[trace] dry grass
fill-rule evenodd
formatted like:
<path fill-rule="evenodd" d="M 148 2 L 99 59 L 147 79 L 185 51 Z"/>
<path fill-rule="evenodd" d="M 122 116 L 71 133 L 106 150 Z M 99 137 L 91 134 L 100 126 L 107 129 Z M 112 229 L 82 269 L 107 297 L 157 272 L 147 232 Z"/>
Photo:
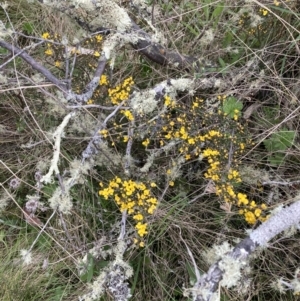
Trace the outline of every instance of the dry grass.
<path fill-rule="evenodd" d="M 253 1 L 247 6 L 249 1 L 216 1 L 170 1 L 156 1 L 154 22 L 163 34 L 166 45 L 179 52 L 200 57 L 205 65 L 211 64 L 215 69 L 207 74 L 217 73 L 225 78 L 227 70 L 240 68 L 256 58 L 261 72 L 253 72 L 239 86 L 217 91 L 206 91 L 198 95 L 206 99 L 214 99 L 218 95 L 232 93 L 243 100 L 245 118 L 254 145 L 247 146 L 247 153 L 238 159 L 240 171 L 251 167 L 252 177 L 245 179 L 240 189 L 258 202 L 267 202 L 270 210 L 299 195 L 299 185 L 262 185 L 263 179 L 257 177 L 255 173 L 268 175 L 270 181 L 299 181 L 299 71 L 299 38 L 300 10 L 296 1 L 282 1 L 278 8 L 270 1 Z M 89 174 L 84 185 L 76 185 L 71 192 L 74 205 L 70 215 L 53 214 L 47 202 L 57 184 L 49 184 L 42 189 L 40 202 L 46 207 L 38 211 L 38 217 L 43 223 L 50 222 L 33 248 L 34 262 L 28 266 L 22 266 L 17 260 L 21 249 L 29 249 L 41 229 L 29 225 L 25 220 L 22 210 L 27 201 L 26 196 L 38 192 L 36 171 L 45 174 L 52 155 L 52 142 L 49 135 L 61 122 L 67 110 L 59 112 L 46 99 L 50 95 L 57 100 L 56 90 L 45 82 L 32 83 L 32 69 L 18 58 L 3 71 L 13 80 L 0 86 L 0 110 L 1 118 L 0 133 L 1 159 L 0 170 L 1 194 L 9 198 L 8 206 L 1 212 L 0 227 L 0 257 L 3 262 L 0 272 L 1 300 L 73 300 L 86 291 L 87 285 L 79 276 L 76 265 L 78 260 L 102 238 L 107 249 L 115 243 L 119 234 L 121 214 L 115 204 L 98 198 L 99 181 L 108 182 L 114 175 L 122 173 L 122 166 L 116 166 L 112 163 L 105 166 L 98 164 Z M 201 274 L 208 270 L 208 265 L 202 254 L 213 245 L 228 241 L 234 245 L 240 239 L 246 237 L 245 228 L 250 228 L 238 213 L 238 207 L 226 208 L 222 199 L 212 193 L 201 196 L 192 203 L 188 202 L 202 194 L 208 182 L 203 176 L 208 164 L 195 162 L 183 165 L 181 176 L 176 179 L 174 188 L 169 188 L 164 195 L 165 184 L 161 184 L 156 197 L 165 196 L 155 214 L 149 219 L 150 229 L 145 241 L 146 247 L 141 249 L 130 248 L 125 256 L 134 269 L 134 277 L 129 281 L 134 292 L 131 300 L 187 300 L 182 296 L 183 287 L 190 287 L 193 276 L 191 260 L 187 252 L 184 242 L 188 245 L 195 258 Z M 295 300 L 291 293 L 280 295 L 271 284 L 281 277 L 287 281 L 292 279 L 299 262 L 299 232 L 291 236 L 286 235 L 271 242 L 269 248 L 261 251 L 251 262 L 251 272 L 245 276 L 251 279 L 250 289 L 243 295 L 233 290 L 221 289 L 221 300 Z M 134 76 L 136 90 L 148 88 L 165 79 L 180 77 L 193 77 L 194 74 L 154 65 L 128 47 L 124 47 L 117 58 L 115 69 L 109 75 L 114 86 L 129 76 Z M 24 31 L 24 24 L 30 23 L 34 30 L 28 35 L 39 37 L 46 31 L 62 36 L 67 35 L 71 41 L 78 28 L 72 21 L 61 14 L 54 14 L 40 5 L 28 6 L 27 1 L 11 1 L 8 13 L 16 31 Z M 60 167 L 68 175 L 70 162 L 80 157 L 88 142 L 93 129 L 89 128 L 105 111 L 82 111 L 81 132 L 69 129 L 62 143 Z M 279 165 L 270 164 L 270 153 L 264 145 L 264 141 L 283 128 L 298 133 L 291 146 L 283 151 L 284 158 Z M 179 155 L 174 151 L 160 156 L 156 165 L 144 178 L 161 181 L 170 161 Z M 94 59 L 79 57 L 73 87 L 82 87 L 88 81 L 91 71 L 87 66 Z M 47 61 L 46 65 L 59 76 L 64 76 L 56 70 L 51 59 L 45 57 L 43 48 L 29 49 L 30 54 L 41 62 Z M 244 94 L 254 76 L 260 92 L 243 99 Z M 249 32 L 254 14 L 263 19 L 262 26 L 251 36 Z M 125 147 L 118 136 L 113 136 L 117 145 L 110 150 L 123 158 Z M 143 162 L 148 152 L 137 145 L 133 153 L 135 160 Z M 93 279 L 98 275 L 104 260 L 97 259 Z M 21 183 L 15 190 L 9 186 L 13 179 L 18 179 Z M 29 46 L 30 37 L 19 41 L 20 47 Z M 182 103 L 191 104 L 191 99 L 185 95 L 180 95 Z M 133 233 L 133 220 L 128 220 L 129 235 Z M 265 18 L 260 12 L 260 8 L 270 10 Z M 246 12 L 243 25 L 239 23 L 242 11 Z M 209 42 L 210 34 L 209 29 L 213 30 L 214 37 Z M 31 88 L 25 87 L 29 78 L 31 82 Z M 6 18 L 1 9 L 0 14 L 1 20 Z M 48 266 L 43 268 L 44 260 L 48 260 Z M 136 21 L 146 26 L 137 16 Z M 102 300 L 112 300 L 109 295 Z M 105 96 L 101 96 L 99 101 L 104 101 Z M 187 118 L 193 117 L 187 111 Z"/>

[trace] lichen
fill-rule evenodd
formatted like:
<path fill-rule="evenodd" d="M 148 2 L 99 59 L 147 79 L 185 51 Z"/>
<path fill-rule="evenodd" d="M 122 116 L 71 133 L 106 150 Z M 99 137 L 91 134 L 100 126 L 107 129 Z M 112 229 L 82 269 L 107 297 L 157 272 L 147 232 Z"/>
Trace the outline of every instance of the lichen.
<path fill-rule="evenodd" d="M 155 97 L 156 94 L 154 90 L 149 90 L 143 93 L 137 92 L 136 92 L 133 97 L 130 101 L 130 106 L 133 110 L 135 114 L 139 115 L 143 115 L 148 114 L 154 111 L 157 107 L 157 101 Z"/>
<path fill-rule="evenodd" d="M 201 253 L 207 263 L 211 265 L 212 264 L 221 258 L 227 253 L 231 251 L 231 247 L 227 240 L 220 245 L 213 245 L 213 247 Z"/>
<path fill-rule="evenodd" d="M 186 91 L 191 95 L 195 94 L 194 93 L 194 84 L 193 80 L 186 78 L 181 78 L 179 79 L 173 79 L 171 80 L 171 84 L 174 90 L 179 91 Z"/>
<path fill-rule="evenodd" d="M 13 34 L 13 31 L 10 29 L 5 27 L 4 23 L 1 20 L 0 23 L 0 38 L 2 39 Z"/>
<path fill-rule="evenodd" d="M 123 255 L 127 246 L 124 240 L 119 240 L 117 245 L 113 249 L 113 253 L 115 256 L 115 260 L 111 261 L 107 267 L 103 269 L 100 275 L 96 279 L 90 287 L 90 291 L 86 294 L 78 299 L 86 301 L 97 300 L 108 290 L 110 295 L 112 295 L 116 300 L 121 301 L 127 301 L 131 296 L 130 288 L 126 280 L 133 276 L 133 269 L 128 263 L 123 260 Z"/>
<path fill-rule="evenodd" d="M 52 196 L 48 201 L 50 206 L 53 210 L 57 210 L 62 213 L 65 214 L 69 214 L 71 209 L 72 209 L 72 203 L 70 195 L 68 191 L 62 192 L 61 188 L 59 187 L 57 187 Z"/>
<path fill-rule="evenodd" d="M 55 114 L 61 116 L 65 116 L 66 114 L 66 108 L 63 106 L 67 104 L 67 101 L 61 91 L 56 91 L 55 96 L 56 97 L 51 96 L 43 98 L 48 106 L 47 109 L 47 111 Z"/>
<path fill-rule="evenodd" d="M 4 210 L 8 204 L 10 200 L 10 198 L 9 194 L 8 194 L 4 192 L 0 194 L 0 212 Z"/>
<path fill-rule="evenodd" d="M 240 281 L 241 275 L 241 268 L 242 268 L 244 264 L 237 260 L 236 260 L 228 255 L 226 255 L 222 257 L 222 259 L 219 264 L 220 269 L 223 270 L 223 276 L 221 282 L 220 280 L 220 285 L 230 288 L 238 284 L 239 279 Z"/>
<path fill-rule="evenodd" d="M 126 44 L 130 43 L 133 44 L 137 43 L 138 39 L 138 36 L 134 33 L 120 33 L 118 32 L 108 37 L 104 42 L 102 48 L 102 52 L 107 60 L 115 60 L 116 54 L 116 50 L 117 46 L 119 48 Z M 111 67 L 112 69 L 113 67 L 113 63 L 110 63 Z"/>

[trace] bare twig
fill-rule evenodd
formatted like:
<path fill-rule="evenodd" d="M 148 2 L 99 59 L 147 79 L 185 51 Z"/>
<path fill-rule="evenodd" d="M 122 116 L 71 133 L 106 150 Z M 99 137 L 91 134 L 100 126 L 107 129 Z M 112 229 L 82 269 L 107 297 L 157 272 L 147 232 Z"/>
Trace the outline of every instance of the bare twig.
<path fill-rule="evenodd" d="M 71 109 L 76 109 L 80 108 L 84 109 L 89 108 L 97 108 L 105 110 L 110 110 L 108 111 L 115 110 L 116 108 L 116 106 L 109 107 L 100 105 L 91 104 L 89 105 L 74 105 L 66 106 L 66 108 Z M 119 109 L 123 109 L 128 110 L 129 108 L 130 107 L 126 107 L 122 106 L 124 107 L 119 107 Z"/>
<path fill-rule="evenodd" d="M 42 177 L 41 182 L 48 183 L 50 183 L 53 172 L 58 176 L 59 174 L 58 164 L 60 152 L 60 148 L 61 140 L 63 133 L 64 129 L 67 125 L 71 118 L 77 113 L 73 112 L 72 112 L 65 116 L 65 117 L 61 124 L 59 125 L 53 135 L 55 142 L 54 148 L 53 157 L 51 161 L 51 165 L 47 174 Z"/>
<path fill-rule="evenodd" d="M 108 121 L 109 120 L 118 112 L 125 102 L 127 100 L 125 100 L 119 104 L 114 110 L 111 114 L 109 114 L 101 124 L 95 131 L 93 136 L 85 150 L 83 151 L 82 156 L 82 162 L 86 161 L 85 160 L 98 153 L 98 149 L 97 147 L 102 141 L 102 136 L 100 132 L 101 130 L 105 128 Z"/>
<path fill-rule="evenodd" d="M 23 50 L 19 49 L 19 48 L 8 43 L 2 40 L 0 40 L 0 46 L 8 50 L 15 56 L 19 56 L 36 70 L 45 76 L 47 79 L 58 87 L 64 90 L 66 86 L 66 83 L 62 81 L 57 78 L 46 68 L 40 64 Z"/>
<path fill-rule="evenodd" d="M 300 180 L 295 180 L 297 181 L 266 181 L 262 182 L 262 185 L 266 185 L 279 186 L 289 186 L 296 185 L 300 183 Z"/>
<path fill-rule="evenodd" d="M 103 53 L 99 59 L 98 64 L 98 65 L 94 74 L 93 78 L 90 82 L 85 88 L 85 93 L 80 94 L 76 94 L 71 91 L 69 91 L 66 97 L 67 100 L 78 101 L 82 103 L 87 102 L 92 96 L 96 88 L 98 87 L 100 78 L 104 70 L 107 60 L 104 54 Z"/>
<path fill-rule="evenodd" d="M 121 227 L 120 236 L 119 234 L 118 240 L 124 240 L 126 232 L 126 226 L 127 212 L 125 209 L 122 213 Z"/>
<path fill-rule="evenodd" d="M 134 121 L 133 119 L 130 123 L 130 125 L 128 128 L 128 140 L 126 148 L 126 160 L 125 164 L 124 171 L 126 175 L 130 176 L 130 166 L 131 154 L 131 150 L 133 142 L 134 126 Z"/>

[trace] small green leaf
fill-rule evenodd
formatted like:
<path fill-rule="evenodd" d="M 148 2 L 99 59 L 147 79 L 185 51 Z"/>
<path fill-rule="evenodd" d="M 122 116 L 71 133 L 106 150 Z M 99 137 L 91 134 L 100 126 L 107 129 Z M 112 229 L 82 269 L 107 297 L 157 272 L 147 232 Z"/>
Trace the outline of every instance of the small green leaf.
<path fill-rule="evenodd" d="M 222 68 L 226 68 L 226 64 L 224 60 L 220 57 L 218 59 L 220 64 Z"/>
<path fill-rule="evenodd" d="M 225 48 L 229 46 L 232 42 L 233 38 L 233 34 L 229 31 L 227 31 L 223 40 L 223 48 Z"/>
<path fill-rule="evenodd" d="M 211 0 L 204 0 L 204 2 L 202 8 L 205 16 L 205 20 L 208 21 L 209 21 L 210 15 L 210 4 Z"/>
<path fill-rule="evenodd" d="M 183 21 L 183 25 L 187 27 L 185 28 L 188 28 L 191 33 L 196 36 L 200 35 L 198 34 L 200 33 L 193 28 L 193 27 L 188 24 L 184 22 Z"/>
<path fill-rule="evenodd" d="M 279 166 L 280 165 L 284 162 L 285 155 L 281 153 L 277 153 L 279 154 L 275 154 L 268 157 L 268 159 L 271 165 Z"/>
<path fill-rule="evenodd" d="M 232 118 L 234 118 L 235 115 L 240 116 L 241 114 L 240 110 L 241 111 L 243 107 L 243 103 L 237 100 L 235 97 L 231 96 L 227 98 L 226 98 L 223 103 L 223 112 L 227 115 Z M 239 111 L 237 114 L 236 110 Z"/>
<path fill-rule="evenodd" d="M 214 10 L 212 14 L 212 17 L 214 20 L 213 28 L 216 28 L 218 26 L 220 17 L 224 9 L 224 3 L 222 2 L 217 5 L 217 6 Z"/>
<path fill-rule="evenodd" d="M 214 10 L 212 14 L 212 15 L 214 18 L 218 18 L 220 16 L 224 9 L 224 5 L 221 1 L 221 4 L 220 2 Z"/>
<path fill-rule="evenodd" d="M 6 246 L 4 247 L 7 247 L 7 245 L 5 241 L 5 236 L 6 236 L 4 231 L 2 229 L 0 232 L 0 243 L 2 243 Z"/>
<path fill-rule="evenodd" d="M 278 132 L 271 135 L 270 138 L 264 140 L 264 144 L 267 150 L 270 152 L 285 151 L 285 150 L 293 145 L 296 134 L 296 132 L 294 131 L 289 131 L 285 129 L 283 129 Z"/>
<path fill-rule="evenodd" d="M 102 260 L 99 262 L 97 262 L 97 269 L 101 269 L 100 270 L 106 267 L 109 263 L 109 261 Z"/>
<path fill-rule="evenodd" d="M 48 184 L 43 187 L 42 190 L 45 196 L 48 197 L 52 196 L 56 189 L 57 189 L 56 184 L 52 183 L 54 184 Z"/>
<path fill-rule="evenodd" d="M 264 145 L 269 153 L 268 159 L 271 165 L 279 165 L 283 163 L 285 158 L 285 154 L 284 152 L 294 144 L 294 141 L 296 136 L 296 132 L 294 131 L 290 131 L 285 128 L 276 133 L 274 133 L 267 139 L 263 141 Z"/>
<path fill-rule="evenodd" d="M 82 281 L 86 282 L 90 282 L 92 280 L 94 272 L 94 259 L 92 255 L 90 254 L 88 254 L 87 259 L 87 266 L 84 268 L 86 269 L 85 273 L 80 276 L 81 280 Z"/>
<path fill-rule="evenodd" d="M 294 140 L 296 136 L 296 132 L 294 131 L 282 130 L 284 131 L 281 131 L 279 136 L 280 142 L 286 146 L 287 148 L 292 147 L 293 143 L 294 145 Z"/>
<path fill-rule="evenodd" d="M 194 268 L 193 264 L 192 266 L 188 261 L 186 264 L 186 269 L 188 273 L 189 277 L 190 284 L 193 285 L 195 284 L 197 280 L 196 275 Z M 200 275 L 202 274 L 199 270 Z"/>
<path fill-rule="evenodd" d="M 23 24 L 23 29 L 26 33 L 27 34 L 32 34 L 33 30 L 33 25 L 30 23 L 28 22 Z"/>
<path fill-rule="evenodd" d="M 8 54 L 8 50 L 4 48 L 0 47 L 0 54 Z"/>

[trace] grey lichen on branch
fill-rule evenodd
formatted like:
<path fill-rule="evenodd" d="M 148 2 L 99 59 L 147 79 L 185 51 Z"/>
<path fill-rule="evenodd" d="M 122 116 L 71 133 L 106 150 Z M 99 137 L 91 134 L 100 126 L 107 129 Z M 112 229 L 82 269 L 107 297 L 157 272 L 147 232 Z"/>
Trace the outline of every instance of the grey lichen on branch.
<path fill-rule="evenodd" d="M 109 0 L 80 0 L 58 1 L 44 0 L 44 3 L 53 7 L 65 13 L 78 22 L 84 28 L 91 32 L 95 32 L 106 28 L 108 32 L 114 33 L 117 32 L 136 37 L 129 43 L 138 51 L 152 61 L 161 65 L 170 65 L 178 69 L 192 70 L 196 72 L 200 72 L 202 68 L 198 58 L 181 54 L 177 52 L 169 50 L 155 41 L 152 37 L 138 26 L 129 16 L 126 11 L 113 1 Z"/>
<path fill-rule="evenodd" d="M 293 226 L 300 223 L 300 200 L 299 200 L 284 208 L 276 214 L 272 216 L 265 222 L 256 229 L 252 231 L 250 235 L 238 244 L 232 251 L 227 253 L 210 267 L 207 273 L 202 276 L 196 283 L 193 288 L 186 290 L 191 293 L 194 301 L 210 301 L 217 300 L 218 294 L 216 292 L 220 284 L 224 286 L 231 287 L 237 284 L 239 280 L 237 266 L 240 270 L 245 266 L 246 260 L 249 256 L 252 253 L 260 246 L 266 246 L 266 244 L 278 234 Z"/>
<path fill-rule="evenodd" d="M 124 32 L 131 28 L 131 21 L 128 15 L 125 10 L 118 5 L 114 1 L 108 0 L 70 0 L 66 1 L 54 0 L 44 0 L 43 3 L 59 10 L 65 13 L 76 20 L 83 25 L 84 25 L 92 31 L 96 31 L 100 27 L 110 28 L 119 32 Z"/>

